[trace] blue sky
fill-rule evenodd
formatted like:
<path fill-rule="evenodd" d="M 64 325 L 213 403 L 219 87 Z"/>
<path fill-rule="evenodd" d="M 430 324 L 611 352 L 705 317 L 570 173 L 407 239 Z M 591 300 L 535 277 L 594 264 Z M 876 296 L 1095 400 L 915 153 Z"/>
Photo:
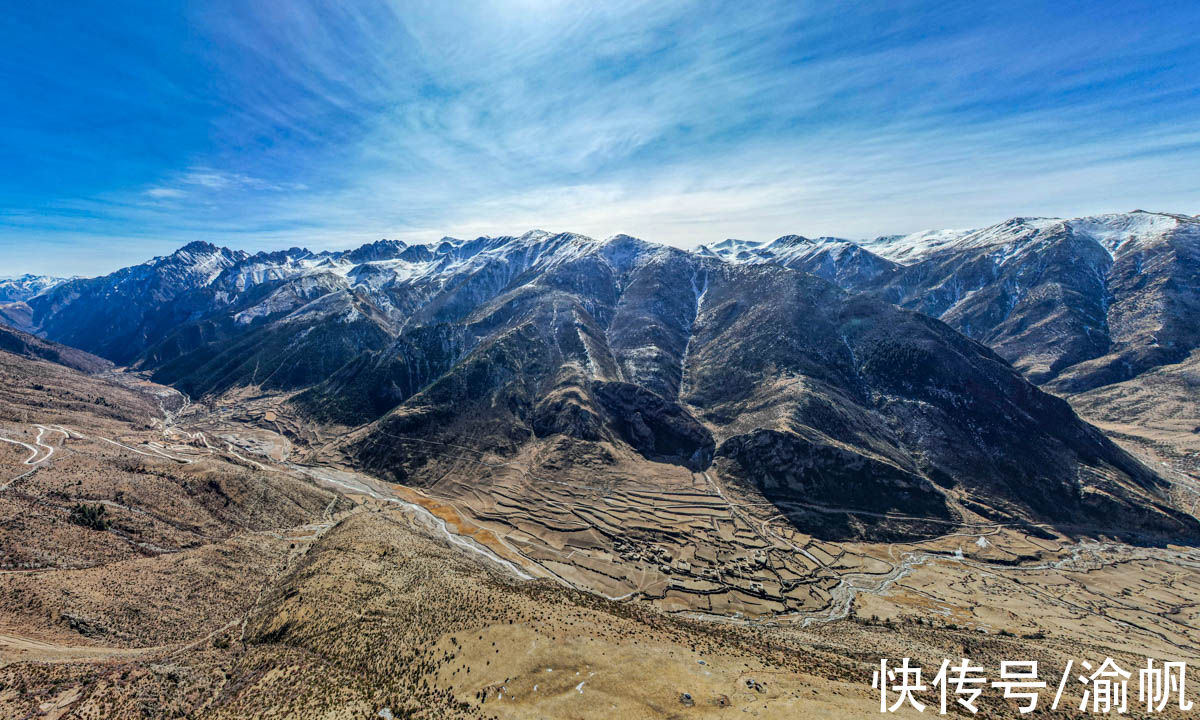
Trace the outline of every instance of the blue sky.
<path fill-rule="evenodd" d="M 858 237 L 931 228 L 987 225 L 1015 215 L 1072 215 L 1143 208 L 1200 214 L 1200 4 L 1192 2 L 915 3 L 895 2 L 670 2 L 521 0 L 433 2 L 81 2 L 12 3 L 0 21 L 0 273 L 95 274 L 147 259 L 197 238 L 248 250 L 284 247 L 341 248 L 389 236 L 414 241 L 545 228 L 605 236 L 620 232 L 686 247 L 727 237 L 766 239 L 789 233 Z"/>

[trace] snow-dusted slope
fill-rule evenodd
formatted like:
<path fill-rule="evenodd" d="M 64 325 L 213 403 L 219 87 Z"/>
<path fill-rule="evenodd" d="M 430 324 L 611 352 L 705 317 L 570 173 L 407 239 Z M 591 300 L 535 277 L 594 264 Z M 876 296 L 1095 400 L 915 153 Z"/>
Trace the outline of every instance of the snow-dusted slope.
<path fill-rule="evenodd" d="M 889 235 L 867 240 L 860 240 L 858 244 L 880 256 L 901 264 L 909 264 L 937 251 L 953 244 L 967 235 L 977 231 L 970 229 L 945 229 L 943 230 L 929 230 L 903 235 Z"/>
<path fill-rule="evenodd" d="M 197 241 L 171 254 L 99 278 L 71 280 L 29 299 L 29 330 L 125 364 L 133 362 L 151 347 L 201 320 L 214 327 L 227 321 L 238 327 L 278 321 L 289 315 L 309 319 L 338 307 L 342 317 L 369 317 L 390 332 L 424 316 L 453 316 L 494 296 L 521 274 L 546 263 L 567 261 L 597 241 L 569 233 L 557 234 L 536 230 L 520 236 L 484 237 L 468 240 L 445 238 L 435 243 L 410 245 L 397 240 L 383 240 L 348 251 L 315 253 L 303 248 L 248 254 Z M 329 293 L 355 293 L 321 304 L 322 312 L 304 312 L 304 307 Z M 363 311 L 364 301 L 373 309 Z"/>
<path fill-rule="evenodd" d="M 913 264 L 940 252 L 1019 244 L 1055 227 L 1064 227 L 1081 236 L 1092 239 L 1114 255 L 1160 240 L 1168 234 L 1181 228 L 1195 227 L 1196 219 L 1188 216 L 1140 211 L 1116 213 L 1070 219 L 1017 217 L 996 225 L 978 229 L 929 230 L 905 235 L 884 236 L 855 243 L 880 256 L 905 265 Z"/>
<path fill-rule="evenodd" d="M 736 263 L 747 264 L 772 263 L 817 275 L 843 287 L 857 287 L 876 281 L 894 269 L 895 263 L 876 254 L 856 243 L 841 238 L 827 237 L 812 239 L 797 235 L 786 235 L 768 243 L 762 243 L 730 239 L 711 246 L 701 246 L 696 249 L 697 254 Z"/>
<path fill-rule="evenodd" d="M 1077 218 L 1065 222 L 1074 232 L 1095 240 L 1115 257 L 1164 241 L 1171 234 L 1181 232 L 1195 235 L 1200 226 L 1194 218 L 1168 214 L 1137 211 L 1130 213 L 1110 214 Z"/>
<path fill-rule="evenodd" d="M 982 229 L 933 231 L 856 242 L 840 238 L 788 235 L 769 242 L 729 240 L 695 249 L 693 256 L 739 265 L 775 264 L 817 275 L 853 292 L 865 292 L 943 320 L 964 333 L 993 347 L 1040 383 L 1051 381 L 1077 365 L 1113 355 L 1112 366 L 1128 373 L 1165 361 L 1194 344 L 1191 302 L 1200 225 L 1193 217 L 1139 211 L 1070 219 L 1016 218 Z M 47 337 L 127 364 L 153 356 L 158 362 L 266 325 L 295 328 L 337 316 L 344 325 L 365 321 L 384 337 L 438 322 L 457 322 L 534 275 L 578 264 L 597 276 L 626 275 L 635 264 L 675 251 L 623 235 L 600 241 L 579 235 L 536 230 L 517 236 L 446 239 L 424 245 L 384 239 L 352 250 L 315 252 L 301 248 L 253 254 L 192 242 L 175 253 L 99 278 L 62 282 L 31 297 L 18 316 L 32 318 L 25 325 Z M 1088 370 L 1089 383 L 1104 381 L 1108 369 Z"/>
<path fill-rule="evenodd" d="M 0 303 L 7 302 L 18 302 L 25 301 L 68 280 L 69 278 L 24 274 L 19 276 L 0 278 Z"/>
<path fill-rule="evenodd" d="M 830 239 L 812 240 L 790 236 L 766 244 L 730 241 L 698 252 L 742 264 L 770 262 L 818 274 L 851 291 L 869 293 L 942 320 L 999 352 L 1033 379 L 1070 393 L 1129 378 L 1151 367 L 1178 361 L 1200 342 L 1200 222 L 1190 216 L 1136 211 L 1068 219 L 1019 217 L 982 229 L 929 231 L 857 242 Z"/>
<path fill-rule="evenodd" d="M 703 256 L 713 257 L 734 262 L 743 262 L 756 261 L 764 258 L 763 248 L 768 243 L 730 238 L 712 245 L 699 245 L 694 252 Z"/>
<path fill-rule="evenodd" d="M 194 307 L 182 299 L 196 289 L 208 287 L 229 268 L 248 257 L 247 253 L 217 247 L 205 242 L 193 242 L 171 254 L 97 278 L 72 280 L 61 283 L 29 299 L 30 329 L 47 338 L 91 352 L 119 363 L 130 362 L 144 349 L 149 337 L 177 324 L 180 320 L 205 309 L 204 302 Z"/>

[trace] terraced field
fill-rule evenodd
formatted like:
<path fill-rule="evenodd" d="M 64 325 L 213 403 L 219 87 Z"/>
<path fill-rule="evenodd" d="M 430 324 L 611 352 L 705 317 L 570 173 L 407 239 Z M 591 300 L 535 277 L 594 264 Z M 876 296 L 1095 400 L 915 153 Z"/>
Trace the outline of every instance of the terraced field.
<path fill-rule="evenodd" d="M 0 421 L 1 510 L 0 711 L 7 715 L 244 717 L 271 711 L 330 718 L 406 712 L 425 717 L 665 717 L 685 712 L 698 716 L 859 717 L 877 707 L 868 680 L 880 657 L 910 657 L 928 666 L 965 654 L 994 668 L 1000 660 L 1038 659 L 1051 675 L 1070 661 L 1114 656 L 1126 667 L 1144 666 L 1144 657 L 1200 661 L 1200 555 L 1190 548 L 1139 546 L 970 517 L 921 542 L 839 542 L 798 532 L 807 514 L 835 515 L 851 523 L 868 513 L 799 502 L 775 503 L 718 475 L 620 457 L 615 468 L 554 468 L 552 451 L 502 458 L 461 446 L 442 447 L 430 482 L 420 488 L 384 483 L 341 462 L 338 429 L 309 427 L 287 414 L 286 397 L 246 396 L 224 404 L 200 405 L 133 377 L 121 376 L 75 387 L 80 405 L 54 406 L 40 390 L 9 399 L 14 411 Z M 99 515 L 72 517 L 79 505 L 105 508 Z"/>

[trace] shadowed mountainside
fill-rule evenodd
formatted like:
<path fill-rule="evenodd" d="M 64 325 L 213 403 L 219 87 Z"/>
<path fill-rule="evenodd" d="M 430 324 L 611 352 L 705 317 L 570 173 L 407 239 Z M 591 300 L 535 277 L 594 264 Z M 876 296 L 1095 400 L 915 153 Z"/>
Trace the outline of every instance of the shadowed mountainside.
<path fill-rule="evenodd" d="M 87 373 L 96 373 L 111 369 L 115 366 L 109 361 L 86 352 L 57 343 L 51 342 L 8 326 L 0 325 L 0 350 L 24 357 L 43 359 Z"/>
<path fill-rule="evenodd" d="M 846 289 L 870 294 L 940 319 L 961 332 L 989 346 L 1036 382 L 1058 393 L 1073 394 L 1128 380 L 1156 367 L 1180 362 L 1200 345 L 1200 221 L 1189 216 L 1139 211 L 1074 219 L 1016 218 L 985 229 L 887 237 L 861 243 L 825 238 L 816 240 L 787 236 L 770 243 L 725 242 L 699 251 L 737 263 L 772 263 L 818 274 Z"/>
<path fill-rule="evenodd" d="M 252 255 L 195 243 L 170 256 L 102 278 L 69 282 L 31 300 L 41 332 L 71 338 L 152 372 L 154 378 L 198 396 L 245 388 L 294 394 L 291 406 L 313 420 L 354 429 L 339 446 L 346 456 L 384 477 L 415 483 L 426 481 L 441 448 L 461 444 L 507 457 L 551 437 L 561 462 L 610 457 L 612 449 L 629 448 L 648 462 L 676 464 L 750 484 L 775 502 L 801 502 L 950 522 L 964 510 L 1000 520 L 1192 535 L 1195 522 L 1167 508 L 1160 479 L 1075 416 L 1067 404 L 1036 389 L 994 352 L 924 315 L 839 289 L 825 280 L 769 262 L 733 262 L 617 236 L 604 241 L 536 231 L 525 235 L 414 246 L 386 241 L 343 253 L 286 252 Z M 814 253 L 800 237 L 787 242 L 828 270 L 839 257 L 857 263 L 831 275 L 833 280 L 889 284 L 902 267 L 846 244 Z M 1060 233 L 1038 238 L 1056 248 L 1075 237 L 1069 228 Z"/>

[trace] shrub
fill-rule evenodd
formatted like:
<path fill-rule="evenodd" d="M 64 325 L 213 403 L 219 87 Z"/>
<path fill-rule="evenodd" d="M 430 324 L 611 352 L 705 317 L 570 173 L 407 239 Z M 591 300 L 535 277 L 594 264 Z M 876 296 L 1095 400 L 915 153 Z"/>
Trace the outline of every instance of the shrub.
<path fill-rule="evenodd" d="M 69 519 L 72 523 L 98 531 L 108 530 L 107 508 L 103 504 L 90 505 L 81 503 L 74 506 L 71 511 Z"/>

